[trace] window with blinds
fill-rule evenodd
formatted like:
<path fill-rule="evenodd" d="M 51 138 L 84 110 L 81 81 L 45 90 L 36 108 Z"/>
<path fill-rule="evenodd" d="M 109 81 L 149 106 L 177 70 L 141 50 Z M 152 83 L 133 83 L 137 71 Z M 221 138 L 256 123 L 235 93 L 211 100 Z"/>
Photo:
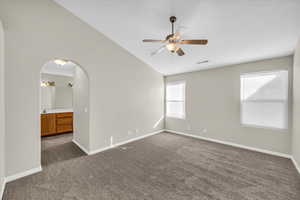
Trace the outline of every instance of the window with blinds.
<path fill-rule="evenodd" d="M 185 117 L 185 82 L 181 81 L 182 82 L 171 82 L 166 85 L 166 116 L 169 117 L 184 119 Z"/>
<path fill-rule="evenodd" d="M 272 72 L 263 72 L 257 73 L 243 74 L 240 76 L 241 88 L 241 124 L 246 125 L 261 127 L 284 129 L 288 129 L 288 71 L 274 71 Z"/>

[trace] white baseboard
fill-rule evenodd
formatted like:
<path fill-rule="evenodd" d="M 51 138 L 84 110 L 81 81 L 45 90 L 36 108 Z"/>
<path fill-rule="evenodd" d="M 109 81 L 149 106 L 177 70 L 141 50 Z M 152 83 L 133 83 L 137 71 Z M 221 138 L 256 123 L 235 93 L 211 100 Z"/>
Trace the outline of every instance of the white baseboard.
<path fill-rule="evenodd" d="M 114 144 L 111 146 L 106 147 L 91 151 L 90 151 L 88 155 L 93 155 L 107 150 L 119 146 L 135 141 L 140 140 L 147 137 L 158 134 L 164 132 L 164 130 L 161 130 L 154 132 L 144 135 L 131 139 L 127 140 L 123 142 L 121 142 Z"/>
<path fill-rule="evenodd" d="M 4 192 L 6 184 L 6 182 L 5 178 L 3 178 L 2 185 L 0 189 L 0 199 L 4 198 L 3 197 Z"/>
<path fill-rule="evenodd" d="M 271 151 L 257 148 L 247 146 L 234 143 L 230 142 L 223 141 L 206 137 L 190 134 L 185 133 L 171 130 L 164 130 L 167 132 L 173 133 L 175 134 L 182 135 L 195 138 L 198 139 L 204 140 L 216 143 L 227 145 L 235 147 L 249 150 L 258 152 L 272 155 L 282 157 L 291 159 L 292 157 L 291 155 L 278 152 Z"/>
<path fill-rule="evenodd" d="M 295 157 L 291 157 L 291 159 L 293 163 L 299 174 L 300 174 L 300 167 L 297 162 L 294 158 Z"/>
<path fill-rule="evenodd" d="M 79 144 L 79 142 L 78 142 L 74 139 L 71 141 L 76 145 L 84 152 L 88 155 L 89 155 L 89 152 L 86 148 Z"/>
<path fill-rule="evenodd" d="M 35 168 L 19 173 L 9 176 L 5 178 L 6 183 L 22 178 L 28 176 L 42 171 L 42 167 L 40 166 L 36 168 Z"/>

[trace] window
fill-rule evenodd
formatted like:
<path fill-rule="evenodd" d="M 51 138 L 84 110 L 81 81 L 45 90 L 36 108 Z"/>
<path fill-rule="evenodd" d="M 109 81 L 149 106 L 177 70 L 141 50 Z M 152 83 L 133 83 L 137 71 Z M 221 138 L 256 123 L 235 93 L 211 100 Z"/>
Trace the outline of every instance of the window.
<path fill-rule="evenodd" d="M 288 71 L 275 71 L 273 72 L 268 72 L 254 73 L 241 75 L 241 123 L 244 125 L 273 128 L 283 129 L 287 129 L 288 125 Z"/>
<path fill-rule="evenodd" d="M 166 113 L 167 117 L 171 117 L 184 119 L 185 117 L 185 82 L 181 81 L 182 82 L 178 82 L 168 83 L 166 86 Z"/>

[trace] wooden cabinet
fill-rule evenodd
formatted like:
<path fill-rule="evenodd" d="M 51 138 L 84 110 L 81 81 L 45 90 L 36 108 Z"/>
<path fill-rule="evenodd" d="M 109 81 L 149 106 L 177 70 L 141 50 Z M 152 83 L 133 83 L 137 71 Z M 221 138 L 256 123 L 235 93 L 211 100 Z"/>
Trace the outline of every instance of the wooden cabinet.
<path fill-rule="evenodd" d="M 57 133 L 72 132 L 73 130 L 73 113 L 57 113 L 56 116 L 56 131 Z"/>
<path fill-rule="evenodd" d="M 69 113 L 57 113 L 41 114 L 41 136 L 55 135 L 56 134 L 68 132 L 73 132 L 73 113 L 71 112 L 67 112 Z"/>
<path fill-rule="evenodd" d="M 49 114 L 41 114 L 41 135 L 44 136 L 56 134 L 56 115 L 55 113 L 51 114 L 53 113 Z"/>

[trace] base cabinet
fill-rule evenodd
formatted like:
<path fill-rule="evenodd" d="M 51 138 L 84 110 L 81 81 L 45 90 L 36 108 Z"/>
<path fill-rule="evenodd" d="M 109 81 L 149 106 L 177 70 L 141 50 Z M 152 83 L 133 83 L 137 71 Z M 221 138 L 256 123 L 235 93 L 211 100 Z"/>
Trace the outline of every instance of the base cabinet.
<path fill-rule="evenodd" d="M 56 132 L 58 133 L 73 132 L 73 113 L 57 113 L 56 116 Z"/>
<path fill-rule="evenodd" d="M 41 136 L 47 136 L 52 135 L 69 132 L 73 132 L 73 113 L 71 112 L 67 112 L 69 113 L 57 113 L 41 114 Z"/>

